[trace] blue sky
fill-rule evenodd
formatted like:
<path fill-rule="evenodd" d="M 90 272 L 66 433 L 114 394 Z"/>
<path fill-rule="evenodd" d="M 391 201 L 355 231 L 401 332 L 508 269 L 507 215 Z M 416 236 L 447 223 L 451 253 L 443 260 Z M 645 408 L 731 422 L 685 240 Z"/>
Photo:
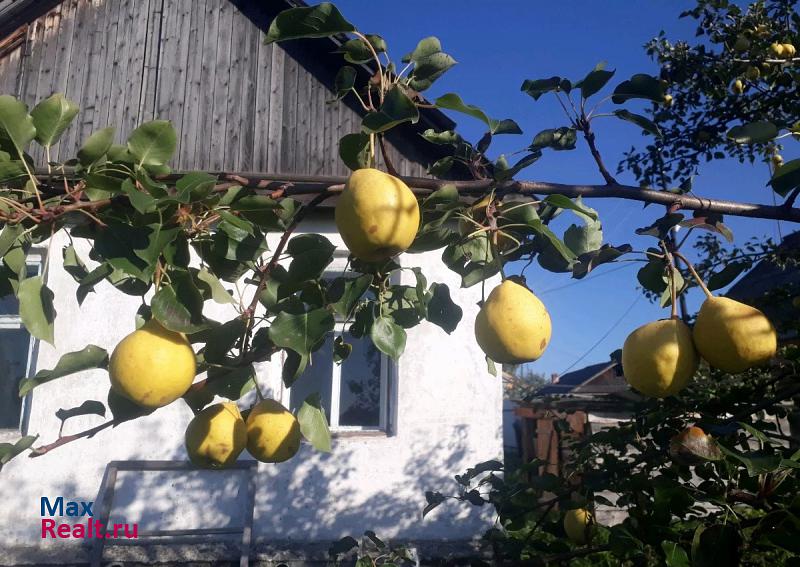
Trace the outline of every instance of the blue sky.
<path fill-rule="evenodd" d="M 693 39 L 694 20 L 678 19 L 679 12 L 695 3 L 686 1 L 642 0 L 638 2 L 573 0 L 557 2 L 530 0 L 459 0 L 405 0 L 401 2 L 354 0 L 336 0 L 343 14 L 363 32 L 380 34 L 387 40 L 390 54 L 396 59 L 413 49 L 419 39 L 432 35 L 439 37 L 445 50 L 460 62 L 428 91 L 430 99 L 450 91 L 459 93 L 466 102 L 478 105 L 492 117 L 516 119 L 525 133 L 521 136 L 499 136 L 493 144 L 493 154 L 515 151 L 525 147 L 539 130 L 568 124 L 554 97 L 545 97 L 535 101 L 520 91 L 521 81 L 558 75 L 578 80 L 600 61 L 606 61 L 609 69 L 617 69 L 611 86 L 637 72 L 656 73 L 657 67 L 645 54 L 642 45 L 664 29 L 670 39 Z M 641 324 L 667 316 L 669 312 L 649 303 L 637 290 L 636 272 L 640 264 L 632 262 L 603 266 L 578 283 L 566 274 L 553 274 L 533 265 L 526 272 L 528 284 L 547 306 L 553 320 L 553 338 L 545 355 L 532 368 L 546 375 L 606 360 L 609 353 L 620 347 L 628 333 Z M 773 196 L 766 186 L 767 166 L 720 162 L 702 168 L 694 183 L 694 192 L 701 196 L 770 203 Z M 605 241 L 614 244 L 629 243 L 639 251 L 654 243 L 653 239 L 634 235 L 635 228 L 648 225 L 664 212 L 661 207 L 644 208 L 633 201 L 591 200 L 586 203 L 598 210 L 603 221 Z M 581 183 L 603 183 L 582 139 L 574 152 L 548 152 L 545 157 L 520 175 L 521 179 Z M 607 117 L 594 122 L 599 147 L 610 169 L 615 169 L 625 149 L 645 143 L 636 126 Z M 751 236 L 778 236 L 777 222 L 730 218 L 725 219 L 739 243 Z M 482 133 L 481 124 L 465 116 L 451 115 L 458 123 L 458 131 L 475 142 Z M 574 220 L 563 214 L 553 226 L 560 233 Z M 701 298 L 692 292 L 689 307 L 697 308 Z M 797 150 L 796 145 L 783 153 L 788 161 Z M 632 175 L 622 174 L 617 180 L 634 183 Z M 793 228 L 784 223 L 781 228 L 785 234 Z M 589 352 L 590 348 L 608 332 L 608 336 Z"/>

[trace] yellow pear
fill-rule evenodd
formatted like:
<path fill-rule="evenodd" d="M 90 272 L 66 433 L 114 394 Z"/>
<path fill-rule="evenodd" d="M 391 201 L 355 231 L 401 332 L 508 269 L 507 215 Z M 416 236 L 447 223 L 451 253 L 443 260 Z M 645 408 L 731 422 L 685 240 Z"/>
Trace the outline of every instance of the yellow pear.
<path fill-rule="evenodd" d="M 770 46 L 770 48 L 773 54 L 777 57 L 781 57 L 784 53 L 784 45 L 776 42 L 773 42 Z"/>
<path fill-rule="evenodd" d="M 783 55 L 788 58 L 793 58 L 796 54 L 796 50 L 795 46 L 791 43 L 784 43 L 783 45 L 782 43 L 783 51 Z"/>
<path fill-rule="evenodd" d="M 777 348 L 777 334 L 772 324 L 760 310 L 729 298 L 712 296 L 706 299 L 699 312 L 694 327 L 693 338 L 698 351 L 709 364 L 728 373 L 739 373 L 752 367 L 764 364 L 775 355 Z"/>
<path fill-rule="evenodd" d="M 375 169 L 358 169 L 351 174 L 337 203 L 335 210 L 335 219 L 338 230 L 349 250 L 359 259 L 370 262 L 383 261 L 406 250 L 414 241 L 420 222 L 420 210 L 415 196 L 402 180 Z"/>
<path fill-rule="evenodd" d="M 156 408 L 164 406 L 181 397 L 191 385 L 196 374 L 195 355 L 189 342 L 183 334 L 167 330 L 153 318 L 139 329 L 128 335 L 116 346 L 110 358 L 109 371 L 111 386 L 115 391 L 141 406 L 148 408 Z"/>
<path fill-rule="evenodd" d="M 663 102 L 667 107 L 672 106 L 674 100 L 672 95 L 670 94 L 665 94 L 663 98 Z"/>
<path fill-rule="evenodd" d="M 686 386 L 698 368 L 699 358 L 694 346 L 690 329 L 679 319 L 667 319 L 648 323 L 638 328 L 627 337 L 623 346 L 622 357 L 623 372 L 628 383 L 635 389 L 646 396 L 661 398 L 677 394 Z"/>
<path fill-rule="evenodd" d="M 515 364 L 537 360 L 543 353 L 551 339 L 551 319 L 544 305 L 527 287 L 508 279 L 492 290 L 475 319 L 475 335 L 478 343 L 482 349 L 494 362 Z"/>
<path fill-rule="evenodd" d="M 199 412 L 190 422 L 185 433 L 185 443 L 187 452 L 192 463 L 198 466 L 209 468 L 223 468 L 234 463 L 246 445 L 247 439 L 247 431 L 245 423 L 237 406 L 232 401 L 210 405 Z"/>
<path fill-rule="evenodd" d="M 742 81 L 740 79 L 736 79 L 732 84 L 731 89 L 734 94 L 742 94 L 744 91 L 744 85 Z"/>
<path fill-rule="evenodd" d="M 563 520 L 563 527 L 569 539 L 575 544 L 582 545 L 591 540 L 595 530 L 595 522 L 592 514 L 587 510 L 583 508 L 567 510 Z"/>
<path fill-rule="evenodd" d="M 288 410 L 275 400 L 267 399 L 255 404 L 246 421 L 247 435 L 247 449 L 253 457 L 262 462 L 275 463 L 286 461 L 295 455 L 300 448 L 301 436 L 299 425 L 295 417 Z"/>

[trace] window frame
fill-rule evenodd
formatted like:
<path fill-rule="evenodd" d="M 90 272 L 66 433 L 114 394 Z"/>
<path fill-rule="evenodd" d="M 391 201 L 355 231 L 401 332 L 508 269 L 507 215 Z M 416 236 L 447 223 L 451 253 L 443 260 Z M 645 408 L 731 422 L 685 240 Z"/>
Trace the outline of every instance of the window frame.
<path fill-rule="evenodd" d="M 0 427 L 0 441 L 14 440 L 21 434 L 26 434 L 31 409 L 32 393 L 31 391 L 22 398 L 20 406 L 20 415 L 16 427 Z M 19 380 L 33 376 L 35 372 L 38 353 L 39 341 L 28 332 L 29 338 L 25 366 L 25 373 Z M 35 268 L 35 273 L 26 277 L 36 277 L 42 275 L 43 263 L 43 250 L 32 249 L 27 253 L 26 264 L 30 274 L 30 268 Z M 0 314 L 0 331 L 7 330 L 27 330 L 22 322 L 19 311 L 15 314 Z"/>
<path fill-rule="evenodd" d="M 380 377 L 379 416 L 378 425 L 374 426 L 346 425 L 339 425 L 343 365 L 332 361 L 331 380 L 331 395 L 330 420 L 329 427 L 332 434 L 354 434 L 373 434 L 390 435 L 392 426 L 391 419 L 391 401 L 390 394 L 393 382 L 396 375 L 397 363 L 384 353 L 372 345 L 380 355 Z M 343 276 L 348 266 L 348 251 L 337 249 L 334 253 L 334 257 L 323 273 L 322 279 L 332 279 Z M 347 331 L 342 327 L 345 319 L 336 313 L 334 330 L 327 335 L 326 340 L 333 339 L 344 335 Z M 291 407 L 291 388 L 287 388 L 281 381 L 281 401 L 285 407 Z M 286 354 L 282 353 L 280 360 L 283 365 L 286 360 Z M 397 276 L 393 274 L 392 283 L 399 283 Z M 368 341 L 368 337 L 362 337 Z"/>

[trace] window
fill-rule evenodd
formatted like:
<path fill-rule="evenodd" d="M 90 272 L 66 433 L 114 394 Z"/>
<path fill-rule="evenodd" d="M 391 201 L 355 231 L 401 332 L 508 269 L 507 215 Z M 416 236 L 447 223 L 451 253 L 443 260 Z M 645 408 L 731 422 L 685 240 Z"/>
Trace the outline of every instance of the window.
<path fill-rule="evenodd" d="M 20 398 L 18 394 L 18 385 L 21 379 L 31 375 L 33 370 L 34 351 L 36 344 L 23 325 L 19 313 L 19 303 L 15 295 L 11 294 L 0 298 L 0 430 L 11 430 L 15 432 L 23 428 L 27 407 L 27 401 Z M 39 275 L 39 262 L 28 266 L 28 277 Z M 29 253 L 29 260 L 33 257 Z"/>
<path fill-rule="evenodd" d="M 332 430 L 342 431 L 387 430 L 388 416 L 388 394 L 391 363 L 390 359 L 375 348 L 369 337 L 357 338 L 342 328 L 344 321 L 337 316 L 335 331 L 330 334 L 322 347 L 312 354 L 309 366 L 288 391 L 288 405 L 291 411 L 297 411 L 309 394 L 319 393 Z M 350 356 L 343 362 L 337 365 L 333 360 L 333 340 L 340 336 L 353 347 Z M 325 274 L 326 280 L 341 276 L 345 266 L 345 258 L 337 256 Z"/>

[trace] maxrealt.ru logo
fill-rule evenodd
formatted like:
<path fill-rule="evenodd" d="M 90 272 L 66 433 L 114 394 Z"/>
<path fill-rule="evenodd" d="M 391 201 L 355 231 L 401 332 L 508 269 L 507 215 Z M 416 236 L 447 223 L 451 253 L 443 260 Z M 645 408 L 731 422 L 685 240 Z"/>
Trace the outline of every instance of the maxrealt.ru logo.
<path fill-rule="evenodd" d="M 130 539 L 138 538 L 138 524 L 114 523 L 107 531 L 101 521 L 93 519 L 93 502 L 65 500 L 63 496 L 59 496 L 52 501 L 46 497 L 41 497 L 40 512 L 42 518 L 41 535 L 43 539 L 50 538 L 59 539 L 78 538 L 82 539 L 91 538 L 118 538 L 122 537 Z M 55 517 L 70 518 L 70 520 L 56 520 Z"/>

